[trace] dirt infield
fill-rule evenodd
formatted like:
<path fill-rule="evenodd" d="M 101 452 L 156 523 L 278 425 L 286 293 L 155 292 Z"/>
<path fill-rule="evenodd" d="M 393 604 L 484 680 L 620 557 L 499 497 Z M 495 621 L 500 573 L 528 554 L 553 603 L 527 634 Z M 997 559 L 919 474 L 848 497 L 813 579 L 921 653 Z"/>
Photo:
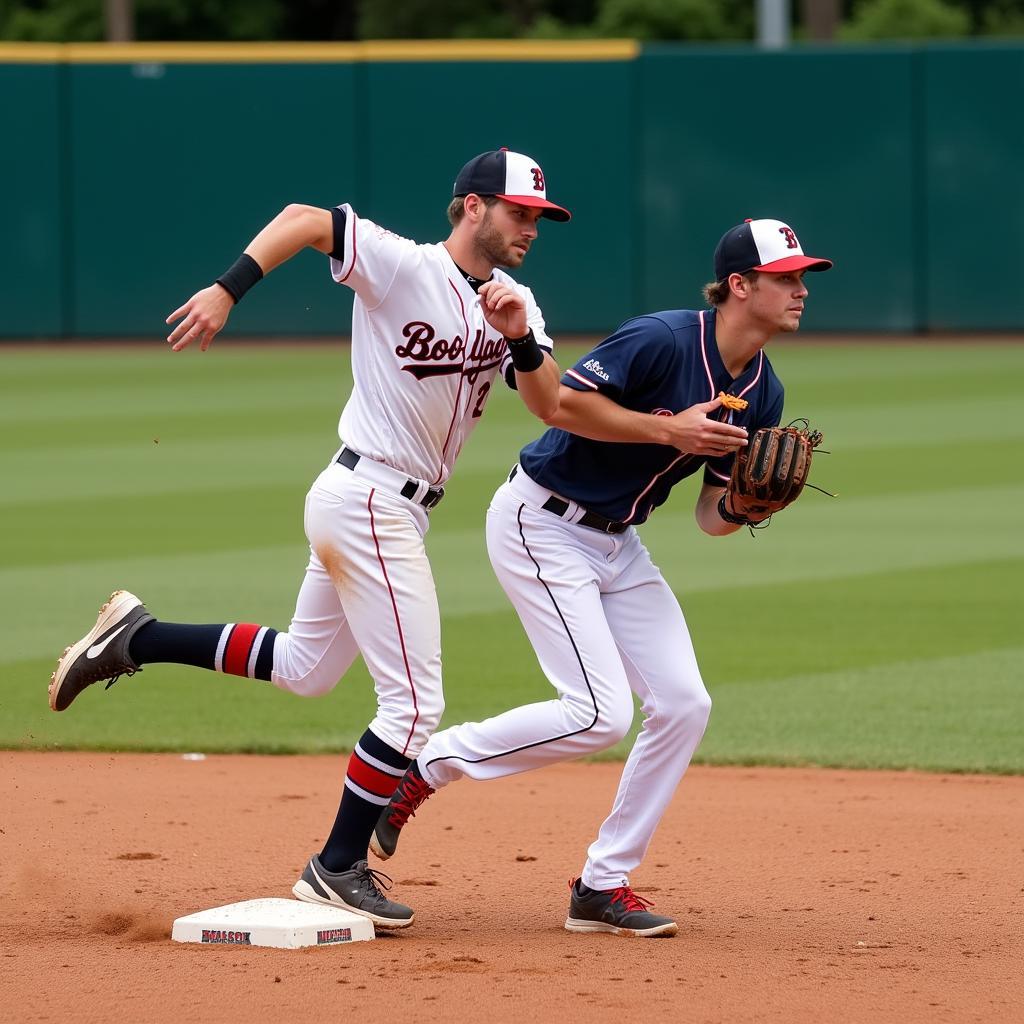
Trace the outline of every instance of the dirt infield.
<path fill-rule="evenodd" d="M 3 753 L 0 888 L 3 898 L 0 1000 L 6 1019 L 157 1022 L 345 1019 L 430 1022 L 520 1021 L 601 1024 L 636 1019 L 696 1022 L 951 1021 L 1003 1022 L 1019 1018 L 1024 999 L 1024 779 L 830 771 L 696 768 L 687 776 L 634 883 L 662 912 L 676 915 L 682 928 L 675 939 L 633 940 L 564 932 L 567 886 L 612 798 L 620 766 L 570 764 L 499 782 L 455 785 L 424 806 L 387 869 L 396 881 L 395 896 L 414 905 L 418 922 L 406 933 L 350 946 L 294 951 L 176 944 L 168 938 L 174 917 L 256 896 L 285 896 L 333 819 L 345 758 L 208 757 Z"/>

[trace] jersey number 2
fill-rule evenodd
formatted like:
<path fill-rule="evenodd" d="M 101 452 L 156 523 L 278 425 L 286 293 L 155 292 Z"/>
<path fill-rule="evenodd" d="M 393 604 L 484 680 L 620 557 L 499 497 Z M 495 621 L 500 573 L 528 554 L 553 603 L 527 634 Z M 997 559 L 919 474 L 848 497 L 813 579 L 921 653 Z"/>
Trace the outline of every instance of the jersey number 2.
<path fill-rule="evenodd" d="M 482 416 L 483 410 L 488 392 L 490 388 L 490 382 L 484 382 L 481 387 L 478 395 L 478 399 L 472 414 L 472 418 L 478 418 Z"/>

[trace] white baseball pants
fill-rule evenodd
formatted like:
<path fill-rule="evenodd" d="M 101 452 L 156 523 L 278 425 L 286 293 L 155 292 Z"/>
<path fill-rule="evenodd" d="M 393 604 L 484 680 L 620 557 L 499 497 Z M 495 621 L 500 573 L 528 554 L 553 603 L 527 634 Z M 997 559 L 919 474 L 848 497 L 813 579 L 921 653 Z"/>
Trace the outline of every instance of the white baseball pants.
<path fill-rule="evenodd" d="M 641 700 L 644 724 L 625 765 L 612 809 L 590 848 L 581 879 L 593 889 L 611 889 L 628 883 L 629 874 L 643 859 L 655 830 L 704 733 L 712 705 L 699 672 L 685 619 L 676 599 L 633 528 L 617 536 L 573 524 L 585 511 L 571 503 L 564 519 L 541 508 L 551 493 L 519 471 L 495 493 L 487 518 L 487 546 L 496 574 L 518 613 L 544 672 L 559 696 L 549 701 L 520 707 L 483 722 L 460 725 L 432 735 L 418 761 L 425 779 L 436 789 L 462 776 L 478 779 L 497 778 L 598 751 L 615 744 L 627 734 L 634 716 L 633 693 Z"/>
<path fill-rule="evenodd" d="M 438 724 L 443 711 L 439 613 L 433 577 L 423 542 L 429 520 L 423 507 L 399 494 L 408 477 L 364 457 L 352 471 L 333 462 L 317 477 L 306 498 L 304 528 L 312 550 L 289 630 L 276 638 L 272 681 L 279 687 L 302 696 L 319 696 L 331 691 L 361 652 L 375 686 L 378 709 L 369 729 L 404 756 L 414 758 Z"/>

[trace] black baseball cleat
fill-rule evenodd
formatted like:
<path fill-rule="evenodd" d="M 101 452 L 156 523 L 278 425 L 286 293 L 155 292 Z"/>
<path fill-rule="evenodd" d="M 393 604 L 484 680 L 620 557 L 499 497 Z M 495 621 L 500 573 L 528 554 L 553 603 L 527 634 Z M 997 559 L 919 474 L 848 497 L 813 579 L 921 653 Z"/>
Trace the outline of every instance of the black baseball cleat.
<path fill-rule="evenodd" d="M 109 680 L 108 687 L 122 675 L 132 675 L 141 669 L 129 656 L 129 641 L 141 627 L 155 619 L 135 595 L 123 590 L 117 590 L 101 608 L 95 625 L 80 641 L 65 649 L 51 678 L 49 686 L 49 703 L 52 710 L 62 711 L 68 708 L 82 690 L 95 682 Z"/>
<path fill-rule="evenodd" d="M 381 814 L 369 841 L 369 848 L 378 858 L 384 860 L 388 859 L 395 853 L 400 833 L 410 817 L 415 815 L 415 811 L 435 790 L 422 778 L 414 761 L 406 771 L 390 801 Z"/>
<path fill-rule="evenodd" d="M 595 890 L 585 886 L 579 878 L 570 884 L 571 894 L 569 914 L 565 924 L 566 930 L 577 932 L 606 932 L 624 936 L 643 937 L 674 937 L 678 929 L 676 922 L 668 917 L 651 913 L 646 909 L 653 904 L 636 895 L 627 885 L 611 890 Z"/>
<path fill-rule="evenodd" d="M 366 860 L 355 863 L 351 869 L 343 872 L 333 873 L 323 868 L 318 856 L 313 856 L 291 891 L 301 901 L 340 907 L 371 920 L 375 926 L 384 929 L 398 929 L 407 927 L 413 923 L 415 913 L 408 906 L 389 900 L 380 888 L 391 889 L 391 878 L 369 868 Z"/>

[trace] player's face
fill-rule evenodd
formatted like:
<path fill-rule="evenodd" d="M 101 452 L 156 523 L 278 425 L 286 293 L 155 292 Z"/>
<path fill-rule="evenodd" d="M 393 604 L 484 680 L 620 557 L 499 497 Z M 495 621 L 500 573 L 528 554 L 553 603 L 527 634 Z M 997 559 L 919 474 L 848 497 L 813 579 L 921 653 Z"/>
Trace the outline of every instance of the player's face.
<path fill-rule="evenodd" d="M 475 245 L 493 266 L 512 268 L 520 266 L 538 232 L 537 223 L 541 215 L 540 210 L 501 200 L 488 208 L 475 233 Z"/>
<path fill-rule="evenodd" d="M 756 287 L 751 290 L 751 315 L 764 324 L 771 332 L 794 332 L 799 329 L 805 301 L 808 291 L 803 281 L 805 270 L 787 273 L 760 273 L 757 278 Z"/>

